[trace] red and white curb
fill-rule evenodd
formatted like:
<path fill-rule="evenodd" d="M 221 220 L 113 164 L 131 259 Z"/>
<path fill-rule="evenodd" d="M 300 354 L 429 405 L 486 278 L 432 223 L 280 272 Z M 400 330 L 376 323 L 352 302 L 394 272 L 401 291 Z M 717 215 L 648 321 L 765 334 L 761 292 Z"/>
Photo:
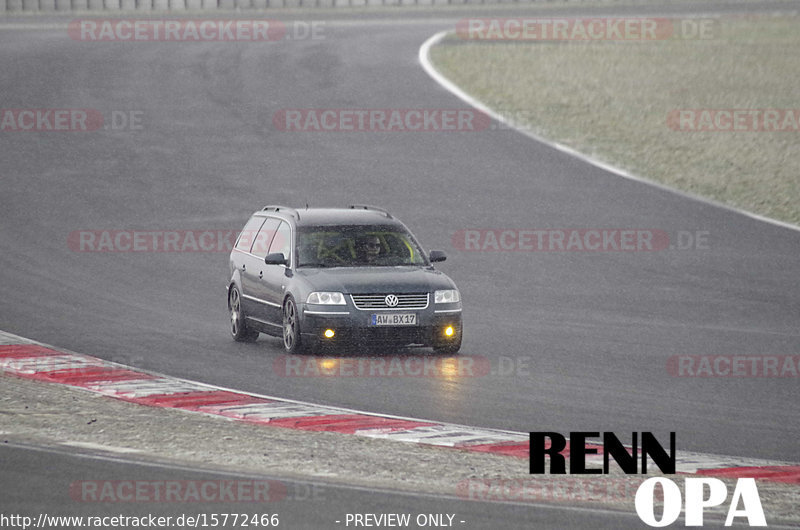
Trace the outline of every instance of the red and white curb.
<path fill-rule="evenodd" d="M 527 433 L 479 428 L 330 407 L 238 391 L 139 370 L 90 356 L 66 351 L 0 331 L 0 373 L 24 378 L 76 387 L 117 399 L 144 405 L 172 408 L 218 416 L 245 422 L 299 430 L 335 432 L 403 442 L 526 458 L 529 454 L 529 438 Z M 800 464 L 685 452 L 679 451 L 676 457 L 676 472 L 735 478 L 748 477 L 800 485 Z M 588 456 L 587 460 L 602 464 L 602 454 Z"/>

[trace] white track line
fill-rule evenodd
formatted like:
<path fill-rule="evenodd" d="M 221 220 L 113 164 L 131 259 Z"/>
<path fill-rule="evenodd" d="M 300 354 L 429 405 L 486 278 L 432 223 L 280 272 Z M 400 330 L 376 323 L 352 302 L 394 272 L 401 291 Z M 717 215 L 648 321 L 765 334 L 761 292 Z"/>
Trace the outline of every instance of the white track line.
<path fill-rule="evenodd" d="M 422 67 L 438 84 L 471 106 L 487 114 L 493 118 L 535 141 L 563 152 L 594 166 L 624 178 L 652 186 L 673 193 L 682 197 L 740 214 L 753 219 L 791 230 L 800 231 L 800 226 L 750 212 L 710 199 L 679 190 L 636 175 L 586 154 L 578 151 L 571 147 L 543 137 L 523 128 L 512 120 L 505 118 L 483 103 L 467 93 L 435 69 L 430 60 L 429 54 L 432 47 L 442 41 L 452 31 L 440 31 L 425 41 L 419 49 L 418 56 Z"/>

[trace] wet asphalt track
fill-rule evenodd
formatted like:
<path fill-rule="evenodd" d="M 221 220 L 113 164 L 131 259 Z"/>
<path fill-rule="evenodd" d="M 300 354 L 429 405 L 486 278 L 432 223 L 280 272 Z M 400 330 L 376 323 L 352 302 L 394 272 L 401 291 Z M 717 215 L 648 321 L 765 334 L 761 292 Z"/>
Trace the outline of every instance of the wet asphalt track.
<path fill-rule="evenodd" d="M 417 64 L 417 49 L 432 33 L 452 26 L 452 21 L 364 19 L 357 23 L 328 23 L 324 40 L 263 43 L 91 43 L 71 41 L 63 29 L 0 31 L 1 108 L 90 108 L 141 112 L 142 130 L 1 134 L 0 328 L 58 346 L 186 378 L 260 393 L 393 414 L 522 431 L 676 431 L 680 450 L 800 461 L 800 409 L 796 379 L 673 378 L 665 369 L 668 357 L 683 354 L 734 355 L 797 354 L 800 349 L 800 234 L 610 174 L 505 129 L 458 133 L 285 133 L 272 127 L 272 114 L 286 108 L 464 108 L 461 102 L 435 84 Z M 239 229 L 252 211 L 268 203 L 342 205 L 356 202 L 382 205 L 407 223 L 426 247 L 448 250 L 449 259 L 440 267 L 457 281 L 466 305 L 463 355 L 486 356 L 495 368 L 509 360 L 526 363 L 527 370 L 469 378 L 287 378 L 273 372 L 272 361 L 282 354 L 279 340 L 264 337 L 252 345 L 230 341 L 225 301 L 227 253 L 79 253 L 69 249 L 66 236 L 74 230 Z M 709 233 L 710 249 L 643 253 L 520 253 L 462 252 L 452 246 L 451 235 L 462 228 L 638 228 Z"/>

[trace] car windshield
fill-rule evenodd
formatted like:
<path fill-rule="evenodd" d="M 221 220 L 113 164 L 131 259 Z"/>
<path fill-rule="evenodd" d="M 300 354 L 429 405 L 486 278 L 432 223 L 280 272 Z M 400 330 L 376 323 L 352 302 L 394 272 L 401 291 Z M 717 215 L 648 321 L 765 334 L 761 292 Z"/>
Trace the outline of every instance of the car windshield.
<path fill-rule="evenodd" d="M 427 265 L 427 261 L 415 240 L 408 232 L 396 226 L 349 225 L 341 226 L 313 226 L 299 227 L 297 235 L 297 245 L 298 267 L 342 267 Z"/>

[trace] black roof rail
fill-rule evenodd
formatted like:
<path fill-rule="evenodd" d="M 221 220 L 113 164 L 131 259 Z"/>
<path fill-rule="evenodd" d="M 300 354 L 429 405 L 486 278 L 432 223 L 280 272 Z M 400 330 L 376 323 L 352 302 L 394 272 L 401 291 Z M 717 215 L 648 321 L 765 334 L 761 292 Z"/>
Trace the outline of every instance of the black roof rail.
<path fill-rule="evenodd" d="M 300 218 L 299 212 L 295 209 L 290 207 L 279 205 L 266 205 L 261 211 L 272 211 L 279 212 L 284 211 L 295 217 L 299 220 Z"/>
<path fill-rule="evenodd" d="M 392 215 L 385 209 L 369 205 L 359 204 L 353 204 L 349 206 L 350 209 L 354 209 L 373 210 L 384 214 L 388 219 L 393 219 Z"/>

